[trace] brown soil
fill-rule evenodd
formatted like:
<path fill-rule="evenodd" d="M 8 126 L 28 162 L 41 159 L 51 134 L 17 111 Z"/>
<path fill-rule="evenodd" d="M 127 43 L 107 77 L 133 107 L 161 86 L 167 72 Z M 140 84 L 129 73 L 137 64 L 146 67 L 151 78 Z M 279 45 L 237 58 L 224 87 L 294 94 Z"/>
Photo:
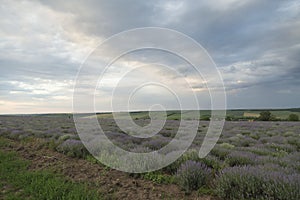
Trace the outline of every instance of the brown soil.
<path fill-rule="evenodd" d="M 59 174 L 62 174 L 69 179 L 76 182 L 83 182 L 88 183 L 91 187 L 96 188 L 108 199 L 122 199 L 126 200 L 128 199 L 132 200 L 141 199 L 189 199 L 210 200 L 215 198 L 208 196 L 203 196 L 199 197 L 196 192 L 188 195 L 176 185 L 172 184 L 159 184 L 139 178 L 130 177 L 129 174 L 115 170 L 105 168 L 99 164 L 93 163 L 83 159 L 72 158 L 45 147 L 45 142 L 40 139 L 33 139 L 32 141 L 26 142 L 11 140 L 10 145 L 7 145 L 3 150 L 10 151 L 17 151 L 20 156 L 27 160 L 31 161 L 30 170 L 36 170 L 45 169 L 53 171 Z"/>

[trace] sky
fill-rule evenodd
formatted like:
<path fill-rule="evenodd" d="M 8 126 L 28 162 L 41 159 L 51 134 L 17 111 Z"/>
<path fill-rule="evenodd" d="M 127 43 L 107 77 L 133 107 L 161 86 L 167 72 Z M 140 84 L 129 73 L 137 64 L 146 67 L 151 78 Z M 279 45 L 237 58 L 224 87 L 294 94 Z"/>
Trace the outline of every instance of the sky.
<path fill-rule="evenodd" d="M 300 2 L 296 0 L 242 0 L 156 1 L 125 0 L 88 1 L 23 1 L 1 0 L 0 5 L 0 114 L 33 113 L 73 112 L 73 93 L 77 74 L 91 53 L 104 41 L 114 35 L 127 30 L 145 27 L 158 27 L 170 29 L 183 33 L 197 42 L 205 49 L 216 65 L 223 80 L 227 98 L 227 109 L 246 108 L 283 108 L 300 107 Z M 129 110 L 155 109 L 155 105 L 162 105 L 167 109 L 179 109 L 176 95 L 183 97 L 180 103 L 188 105 L 190 100 L 185 87 L 186 82 L 192 85 L 192 91 L 196 93 L 201 109 L 210 109 L 209 91 L 204 85 L 209 81 L 193 74 L 189 65 L 170 53 L 152 50 L 142 50 L 129 53 L 118 60 L 107 70 L 95 91 L 95 102 L 97 111 L 111 111 L 112 100 L 117 105 L 123 102 L 129 102 Z M 96 67 L 103 69 L 103 60 L 123 46 L 122 42 L 108 48 L 104 55 L 98 54 Z M 175 95 L 167 88 L 155 84 L 140 87 L 144 80 L 162 83 L 176 88 Z M 86 80 L 97 75 L 98 70 L 87 73 Z M 85 99 L 81 99 L 82 112 L 86 111 Z M 176 41 L 172 45 L 182 46 L 181 41 Z M 83 94 L 85 85 L 80 85 L 80 90 Z M 127 69 L 128 75 L 120 77 Z M 187 53 L 194 54 L 188 48 Z M 112 96 L 115 90 L 118 95 Z M 138 42 L 133 39 L 132 43 Z"/>

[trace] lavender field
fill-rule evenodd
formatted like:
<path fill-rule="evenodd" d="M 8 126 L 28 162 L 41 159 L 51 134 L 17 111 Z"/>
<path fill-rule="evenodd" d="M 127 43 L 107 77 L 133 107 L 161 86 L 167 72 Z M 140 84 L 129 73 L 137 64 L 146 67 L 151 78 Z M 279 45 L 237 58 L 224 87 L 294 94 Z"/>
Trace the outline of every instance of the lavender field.
<path fill-rule="evenodd" d="M 177 184 L 187 193 L 197 192 L 211 195 L 221 199 L 300 199 L 300 123 L 283 121 L 270 122 L 254 121 L 227 121 L 219 140 L 211 152 L 205 158 L 199 159 L 198 152 L 210 123 L 206 121 L 200 121 L 198 133 L 191 147 L 176 161 L 170 165 L 158 171 L 145 174 L 132 174 L 138 176 L 162 183 Z M 26 116 L 0 116 L 0 137 L 21 141 L 30 138 L 41 138 L 50 147 L 56 151 L 80 159 L 86 159 L 91 157 L 79 138 L 71 115 L 30 115 Z M 108 137 L 113 143 L 126 150 L 134 152 L 149 152 L 157 150 L 165 146 L 175 137 L 180 121 L 176 120 L 168 120 L 162 130 L 152 138 L 145 139 L 132 137 L 119 129 L 112 118 L 99 118 L 99 122 Z M 149 122 L 145 119 L 134 119 L 137 124 L 144 125 Z"/>

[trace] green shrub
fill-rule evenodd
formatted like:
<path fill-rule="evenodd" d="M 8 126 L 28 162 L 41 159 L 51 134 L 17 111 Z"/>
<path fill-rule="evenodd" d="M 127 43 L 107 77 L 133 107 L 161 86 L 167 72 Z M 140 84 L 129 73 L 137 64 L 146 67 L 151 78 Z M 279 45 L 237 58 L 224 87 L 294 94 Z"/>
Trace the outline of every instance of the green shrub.
<path fill-rule="evenodd" d="M 248 131 L 244 131 L 240 133 L 245 136 L 248 136 L 252 133 Z"/>
<path fill-rule="evenodd" d="M 288 118 L 289 121 L 299 121 L 299 116 L 296 114 L 290 114 Z"/>
<path fill-rule="evenodd" d="M 270 111 L 264 111 L 260 112 L 259 120 L 265 121 L 269 121 L 271 119 L 271 115 Z"/>
<path fill-rule="evenodd" d="M 294 132 L 290 131 L 288 131 L 284 133 L 283 136 L 286 137 L 293 136 L 294 134 Z"/>
<path fill-rule="evenodd" d="M 231 144 L 227 143 L 224 143 L 220 144 L 220 147 L 227 149 L 233 149 L 235 146 Z"/>
<path fill-rule="evenodd" d="M 225 159 L 230 152 L 228 149 L 226 149 L 218 147 L 214 147 L 211 151 L 210 154 L 215 156 L 219 158 L 221 160 L 225 160 Z"/>
<path fill-rule="evenodd" d="M 66 141 L 68 139 L 77 139 L 78 137 L 78 136 L 71 134 L 66 134 L 61 136 L 57 139 L 60 141 Z"/>
<path fill-rule="evenodd" d="M 214 156 L 209 155 L 207 156 L 206 157 L 201 159 L 201 162 L 208 166 L 208 167 L 212 168 L 214 172 L 217 172 L 222 169 L 224 164 L 216 157 Z"/>
<path fill-rule="evenodd" d="M 255 140 L 259 140 L 260 138 L 261 137 L 257 134 L 250 134 L 250 137 Z"/>
<path fill-rule="evenodd" d="M 299 137 L 295 137 L 291 136 L 287 138 L 287 143 L 291 145 L 293 145 L 297 147 L 300 147 L 300 138 Z"/>

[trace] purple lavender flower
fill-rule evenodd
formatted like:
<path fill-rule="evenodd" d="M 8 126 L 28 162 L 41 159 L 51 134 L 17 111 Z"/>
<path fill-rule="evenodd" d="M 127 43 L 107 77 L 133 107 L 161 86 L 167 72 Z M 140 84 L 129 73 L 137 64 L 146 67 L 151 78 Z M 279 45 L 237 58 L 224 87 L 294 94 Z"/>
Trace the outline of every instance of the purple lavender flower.
<path fill-rule="evenodd" d="M 188 192 L 199 188 L 207 183 L 209 178 L 211 175 L 211 169 L 208 168 L 205 164 L 198 162 L 190 160 L 187 161 L 181 165 L 176 174 L 177 179 L 180 186 Z"/>
<path fill-rule="evenodd" d="M 160 149 L 166 145 L 170 140 L 169 138 L 163 137 L 162 136 L 160 137 L 151 139 L 143 143 L 143 146 L 147 147 L 151 149 L 156 150 Z"/>
<path fill-rule="evenodd" d="M 216 181 L 216 187 L 217 193 L 221 198 L 228 199 L 277 199 L 281 200 L 286 199 L 300 199 L 300 174 L 286 174 L 282 171 L 276 171 L 270 170 L 270 166 L 243 166 L 241 167 L 233 167 L 224 169 L 218 177 Z"/>
<path fill-rule="evenodd" d="M 238 166 L 245 165 L 254 164 L 257 157 L 255 154 L 247 151 L 233 151 L 227 156 L 226 161 L 230 166 Z"/>
<path fill-rule="evenodd" d="M 69 139 L 65 141 L 57 147 L 57 151 L 61 152 L 70 156 L 75 157 L 83 158 L 87 156 L 88 154 L 88 152 L 85 147 L 80 140 L 70 139 Z"/>
<path fill-rule="evenodd" d="M 62 146 L 68 146 L 72 147 L 73 146 L 77 146 L 82 145 L 82 142 L 79 140 L 71 139 L 69 139 L 65 141 L 62 143 Z"/>

